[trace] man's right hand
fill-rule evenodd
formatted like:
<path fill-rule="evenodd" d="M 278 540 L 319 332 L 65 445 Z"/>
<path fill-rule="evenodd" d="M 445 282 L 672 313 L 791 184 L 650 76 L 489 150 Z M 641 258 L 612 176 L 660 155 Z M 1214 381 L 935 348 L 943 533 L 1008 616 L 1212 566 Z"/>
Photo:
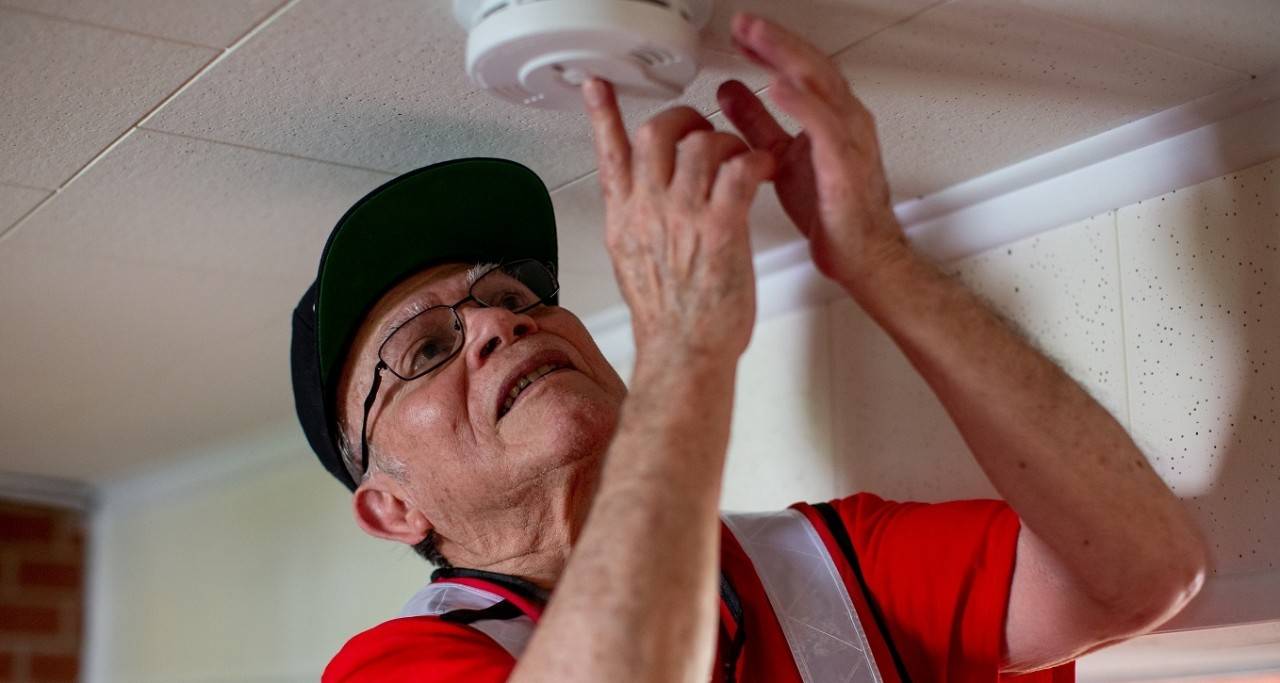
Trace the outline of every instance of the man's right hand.
<path fill-rule="evenodd" d="M 737 135 L 715 131 L 711 123 L 690 107 L 675 107 L 659 113 L 638 129 L 633 143 L 627 135 L 611 85 L 594 78 L 582 86 L 594 134 L 599 173 L 606 206 L 606 242 L 618 283 L 631 312 L 637 359 L 653 355 L 665 358 L 739 358 L 749 342 L 755 319 L 755 283 L 747 220 L 749 209 L 760 184 L 771 176 L 775 165 L 771 153 L 751 150 Z"/>

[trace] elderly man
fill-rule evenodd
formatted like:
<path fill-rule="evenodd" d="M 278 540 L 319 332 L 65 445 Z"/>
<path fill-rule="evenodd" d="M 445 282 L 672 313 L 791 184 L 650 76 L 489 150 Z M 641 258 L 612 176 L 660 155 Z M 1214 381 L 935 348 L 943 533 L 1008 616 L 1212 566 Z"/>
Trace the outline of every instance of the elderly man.
<path fill-rule="evenodd" d="M 1027 671 L 1046 681 L 1073 680 L 1073 658 L 1152 629 L 1185 605 L 1203 584 L 1207 552 L 1197 529 L 1118 424 L 1062 372 L 1010 331 L 971 294 L 912 253 L 891 210 L 873 119 L 829 61 L 805 41 L 760 18 L 737 15 L 731 31 L 742 52 L 772 74 L 771 98 L 806 131 L 790 137 L 740 82 L 722 85 L 719 104 L 742 137 L 717 131 L 693 110 L 679 106 L 657 115 L 628 139 L 610 86 L 595 79 L 584 85 L 606 204 L 606 242 L 634 327 L 636 364 L 629 392 L 576 316 L 558 305 L 554 225 L 545 187 L 522 166 L 497 160 L 459 160 L 413 172 L 378 188 L 343 217 L 327 244 L 318 276 L 295 313 L 294 376 L 299 413 L 312 445 L 329 470 L 352 489 L 355 521 L 371 535 L 412 545 L 440 567 L 400 616 L 353 638 L 326 669 L 326 681 L 979 681 Z M 755 321 L 754 281 L 746 217 L 756 189 L 771 179 L 789 215 L 809 241 L 814 262 L 886 329 L 939 396 L 1004 501 L 893 503 L 868 494 L 766 514 L 720 516 L 717 510 L 737 365 Z"/>

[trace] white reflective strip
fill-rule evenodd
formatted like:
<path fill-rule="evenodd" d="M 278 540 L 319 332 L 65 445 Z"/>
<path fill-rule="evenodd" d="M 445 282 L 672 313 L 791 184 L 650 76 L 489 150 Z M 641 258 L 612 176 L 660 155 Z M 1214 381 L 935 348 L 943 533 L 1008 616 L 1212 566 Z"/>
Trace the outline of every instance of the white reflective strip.
<path fill-rule="evenodd" d="M 789 509 L 770 513 L 725 513 L 722 518 L 752 562 L 783 631 L 802 679 L 807 683 L 883 683 L 863 628 L 834 563 L 817 533 L 800 512 Z"/>
<path fill-rule="evenodd" d="M 501 602 L 504 598 L 494 593 L 466 585 L 444 582 L 429 584 L 416 593 L 400 612 L 400 617 L 421 616 L 435 616 L 457 610 L 480 610 Z M 528 616 L 522 615 L 517 618 L 505 620 L 479 620 L 468 625 L 484 633 L 496 642 L 516 659 L 522 654 L 533 631 L 534 623 Z"/>

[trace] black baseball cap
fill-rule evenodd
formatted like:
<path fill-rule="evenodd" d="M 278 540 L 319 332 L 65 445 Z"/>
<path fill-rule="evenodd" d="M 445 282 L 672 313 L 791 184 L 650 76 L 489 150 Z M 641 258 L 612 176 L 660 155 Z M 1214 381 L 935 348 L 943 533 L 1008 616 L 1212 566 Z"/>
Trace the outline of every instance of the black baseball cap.
<path fill-rule="evenodd" d="M 533 171 L 513 161 L 493 158 L 466 158 L 439 163 L 401 175 L 369 193 L 347 211 L 334 228 L 321 255 L 317 277 L 296 306 L 292 322 L 291 365 L 296 411 L 309 443 L 326 470 L 353 491 L 357 486 L 339 456 L 335 389 L 351 344 L 367 313 L 399 282 L 429 267 L 450 262 L 500 262 L 523 258 L 538 259 L 558 271 L 556 232 L 552 204 L 546 187 Z"/>

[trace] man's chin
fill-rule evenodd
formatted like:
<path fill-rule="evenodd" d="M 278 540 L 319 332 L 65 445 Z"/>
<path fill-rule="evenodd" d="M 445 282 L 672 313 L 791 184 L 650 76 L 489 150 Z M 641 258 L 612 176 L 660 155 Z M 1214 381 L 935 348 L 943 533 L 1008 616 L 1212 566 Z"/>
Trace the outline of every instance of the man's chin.
<path fill-rule="evenodd" d="M 497 424 L 497 432 L 505 441 L 525 443 L 535 442 L 546 443 L 551 451 L 577 451 L 606 448 L 616 428 L 620 410 L 619 404 L 602 396 L 591 396 L 569 391 L 550 391 L 530 397 L 528 402 L 515 405 Z"/>

